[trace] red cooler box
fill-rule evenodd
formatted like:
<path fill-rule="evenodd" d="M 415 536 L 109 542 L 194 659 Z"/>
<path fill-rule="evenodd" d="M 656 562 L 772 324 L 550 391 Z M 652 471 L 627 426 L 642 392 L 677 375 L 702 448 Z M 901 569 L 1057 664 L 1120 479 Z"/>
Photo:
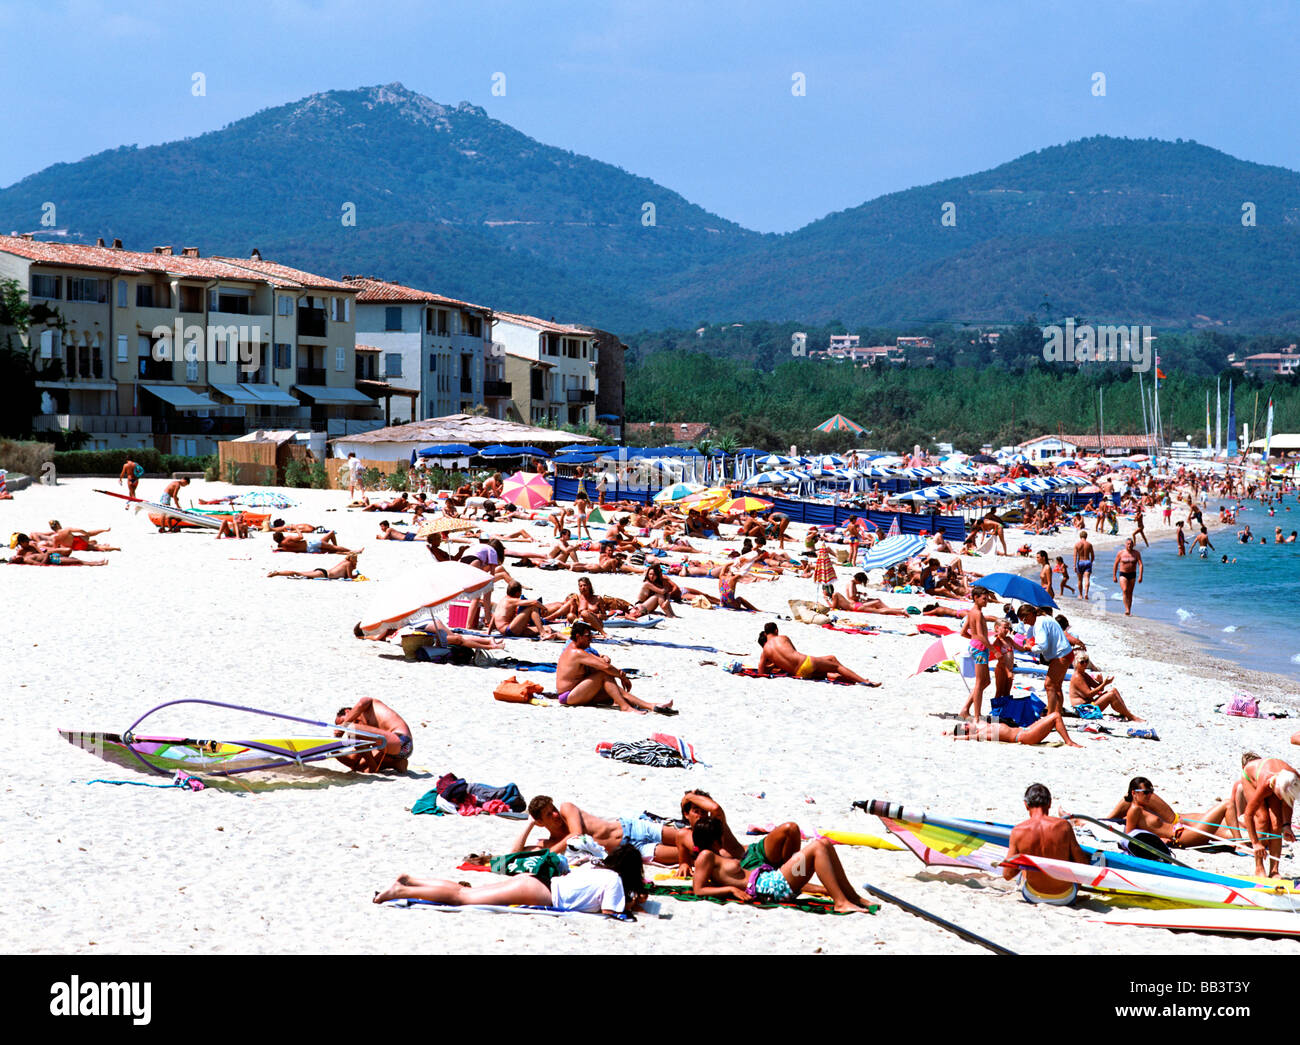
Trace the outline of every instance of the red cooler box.
<path fill-rule="evenodd" d="M 456 601 L 449 604 L 447 618 L 449 628 L 462 628 L 467 627 L 470 603 L 465 601 Z"/>

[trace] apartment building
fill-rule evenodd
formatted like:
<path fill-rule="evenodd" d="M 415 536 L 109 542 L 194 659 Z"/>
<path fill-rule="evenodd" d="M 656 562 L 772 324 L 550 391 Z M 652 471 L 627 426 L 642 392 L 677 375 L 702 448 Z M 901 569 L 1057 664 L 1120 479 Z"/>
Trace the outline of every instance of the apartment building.
<path fill-rule="evenodd" d="M 623 438 L 626 384 L 625 373 L 625 354 L 628 348 L 616 335 L 598 328 L 586 328 L 594 335 L 597 360 L 595 371 L 596 387 L 595 409 L 596 421 L 604 426 L 611 440 L 618 442 Z"/>
<path fill-rule="evenodd" d="M 497 311 L 492 339 L 504 347 L 506 379 L 512 387 L 511 414 L 513 419 L 532 424 L 595 424 L 599 352 L 596 334 L 591 328 L 559 323 L 534 317 Z"/>
<path fill-rule="evenodd" d="M 477 407 L 485 406 L 490 417 L 504 419 L 512 392 L 504 372 L 504 350 L 493 345 L 492 309 L 374 277 L 345 277 L 345 283 L 357 290 L 357 331 L 363 342 L 380 350 L 377 379 L 418 394 L 416 419 L 474 412 Z"/>
<path fill-rule="evenodd" d="M 309 428 L 338 435 L 380 425 L 376 402 L 355 389 L 355 290 L 337 281 L 263 260 L 257 250 L 248 258 L 201 257 L 198 248 L 156 247 L 149 253 L 124 250 L 120 240 L 95 246 L 38 241 L 29 236 L 0 236 L 0 279 L 15 279 L 41 312 L 23 339 L 36 356 L 43 412 L 32 420 L 36 431 L 80 430 L 90 435 L 89 447 L 153 446 L 165 452 L 204 454 L 215 451 L 215 441 L 257 428 Z"/>
<path fill-rule="evenodd" d="M 1244 370 L 1248 374 L 1256 375 L 1287 376 L 1300 372 L 1300 346 L 1293 344 L 1283 347 L 1280 352 L 1251 354 L 1240 361 L 1235 360 L 1235 354 L 1229 357 L 1231 367 Z"/>

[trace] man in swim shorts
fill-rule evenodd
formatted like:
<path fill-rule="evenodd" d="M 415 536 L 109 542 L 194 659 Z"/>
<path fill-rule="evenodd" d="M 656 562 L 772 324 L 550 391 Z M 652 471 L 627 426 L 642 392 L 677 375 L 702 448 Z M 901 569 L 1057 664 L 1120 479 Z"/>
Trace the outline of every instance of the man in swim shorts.
<path fill-rule="evenodd" d="M 335 717 L 335 725 L 346 726 L 353 723 L 368 730 L 383 734 L 386 742 L 383 749 L 355 755 L 343 756 L 337 759 L 358 772 L 376 773 L 383 769 L 389 769 L 401 773 L 405 772 L 413 749 L 413 740 L 410 727 L 394 709 L 379 701 L 369 697 L 363 697 L 354 706 L 340 708 Z M 343 735 L 343 731 L 336 731 L 336 735 Z"/>
<path fill-rule="evenodd" d="M 801 679 L 844 679 L 850 682 L 875 687 L 882 685 L 858 674 L 840 663 L 836 657 L 806 655 L 795 649 L 789 638 L 781 634 L 774 623 L 768 622 L 759 636 L 758 641 L 762 649 L 757 669 L 760 674 L 782 673 Z"/>
<path fill-rule="evenodd" d="M 1256 876 L 1264 876 L 1264 856 L 1269 855 L 1269 877 L 1278 876 L 1282 841 L 1294 842 L 1295 838 L 1291 823 L 1295 802 L 1300 796 L 1300 777 L 1295 769 L 1282 759 L 1262 758 L 1245 764 L 1242 771 L 1242 790 L 1246 805 L 1241 817 L 1253 847 Z"/>
<path fill-rule="evenodd" d="M 1074 563 L 1079 589 L 1076 597 L 1086 600 L 1089 598 L 1091 576 L 1095 553 L 1093 546 L 1088 540 L 1087 531 L 1080 531 L 1079 539 L 1074 546 Z"/>
<path fill-rule="evenodd" d="M 706 815 L 692 826 L 693 841 L 698 850 L 692 884 L 692 893 L 697 896 L 714 896 L 742 901 L 775 902 L 794 902 L 812 878 L 816 876 L 834 903 L 834 910 L 839 913 L 868 913 L 869 908 L 850 883 L 831 841 L 821 836 L 796 852 L 777 868 L 765 862 L 747 869 L 742 861 L 722 854 L 720 850 L 724 829 L 722 822 Z"/>
<path fill-rule="evenodd" d="M 1078 843 L 1071 826 L 1067 821 L 1048 815 L 1052 797 L 1047 787 L 1035 782 L 1027 788 L 1023 799 L 1030 818 L 1013 828 L 1010 836 L 1007 855 L 1008 862 L 1020 855 L 1037 856 L 1085 864 L 1089 862 Z M 1003 864 L 1003 877 L 1008 880 L 1020 875 L 1021 895 L 1028 903 L 1065 906 L 1074 903 L 1078 889 L 1076 883 L 1065 883 L 1037 870 Z"/>
<path fill-rule="evenodd" d="M 189 485 L 190 480 L 186 478 L 175 480 L 168 484 L 161 497 L 159 503 L 164 506 L 173 507 L 179 509 L 181 508 L 178 497 L 181 488 Z"/>
<path fill-rule="evenodd" d="M 359 554 L 363 549 L 354 551 L 340 546 L 332 539 L 332 535 L 306 535 L 295 533 L 277 532 L 272 535 L 273 543 L 277 546 L 274 550 L 282 552 L 317 554 L 327 553 L 344 555 Z"/>
<path fill-rule="evenodd" d="M 406 542 L 411 542 L 417 540 L 417 534 L 413 531 L 402 530 L 392 527 L 387 520 L 380 520 L 379 525 L 379 533 L 375 539 Z"/>
<path fill-rule="evenodd" d="M 128 495 L 134 499 L 137 495 L 137 489 L 140 477 L 143 473 L 144 468 L 132 460 L 126 460 L 117 479 L 120 486 L 124 479 L 127 483 Z"/>
<path fill-rule="evenodd" d="M 640 817 L 609 819 L 594 816 L 567 802 L 557 806 L 549 796 L 537 795 L 528 804 L 529 822 L 512 844 L 511 852 L 520 852 L 528 847 L 528 839 L 532 831 L 539 827 L 548 833 L 541 845 L 561 854 L 565 852 L 569 838 L 588 836 L 609 853 L 625 844 L 634 845 L 645 862 L 673 863 L 677 855 L 677 830 L 672 824 L 662 824 Z"/>
<path fill-rule="evenodd" d="M 644 714 L 650 711 L 668 712 L 672 706 L 672 700 L 657 705 L 643 700 L 631 694 L 632 682 L 625 672 L 613 667 L 608 657 L 591 653 L 592 627 L 584 621 L 578 620 L 571 627 L 571 641 L 561 653 L 557 663 L 556 688 L 560 703 L 571 706 L 613 704 L 621 711 Z"/>

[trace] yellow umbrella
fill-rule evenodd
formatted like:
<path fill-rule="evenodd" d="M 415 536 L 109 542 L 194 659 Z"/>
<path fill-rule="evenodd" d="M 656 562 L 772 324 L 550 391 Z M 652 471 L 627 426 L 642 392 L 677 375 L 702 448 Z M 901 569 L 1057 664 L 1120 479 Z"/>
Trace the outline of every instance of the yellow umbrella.
<path fill-rule="evenodd" d="M 750 496 L 743 496 L 729 499 L 718 507 L 724 512 L 733 512 L 737 511 L 748 512 L 761 511 L 772 507 L 772 502 L 763 499 Z"/>
<path fill-rule="evenodd" d="M 710 488 L 691 495 L 674 502 L 672 506 L 684 509 L 694 508 L 706 511 L 711 510 L 731 498 L 731 491 L 724 488 Z"/>

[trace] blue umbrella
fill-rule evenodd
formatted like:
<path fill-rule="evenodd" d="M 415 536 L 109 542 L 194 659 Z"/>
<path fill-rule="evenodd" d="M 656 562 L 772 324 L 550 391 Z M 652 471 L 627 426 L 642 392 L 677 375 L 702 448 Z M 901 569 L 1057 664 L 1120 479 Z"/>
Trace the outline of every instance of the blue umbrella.
<path fill-rule="evenodd" d="M 443 444 L 425 447 L 417 451 L 418 456 L 432 458 L 449 458 L 474 456 L 477 452 L 475 448 L 464 444 Z"/>
<path fill-rule="evenodd" d="M 527 456 L 548 457 L 547 452 L 531 446 L 517 446 L 493 445 L 478 451 L 478 456 L 489 457 L 514 457 Z"/>
<path fill-rule="evenodd" d="M 900 534 L 893 537 L 888 537 L 874 545 L 863 554 L 862 565 L 863 570 L 885 569 L 920 553 L 925 547 L 926 542 L 919 535 L 909 534 Z"/>
<path fill-rule="evenodd" d="M 992 573 L 978 579 L 974 586 L 981 587 L 1007 598 L 1025 602 L 1036 607 L 1057 607 L 1057 604 L 1049 593 L 1040 585 L 1022 576 L 1008 573 Z"/>

